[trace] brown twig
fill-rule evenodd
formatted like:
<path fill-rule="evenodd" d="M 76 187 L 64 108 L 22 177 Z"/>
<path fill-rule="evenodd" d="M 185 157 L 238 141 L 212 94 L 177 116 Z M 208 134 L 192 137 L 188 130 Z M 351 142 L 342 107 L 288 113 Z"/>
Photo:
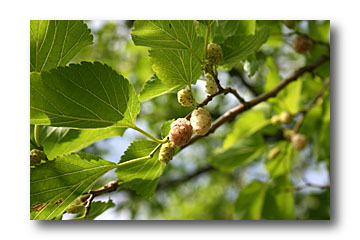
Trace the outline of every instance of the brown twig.
<path fill-rule="evenodd" d="M 95 190 L 93 190 L 81 197 L 81 201 L 84 202 L 86 202 L 91 196 L 95 197 L 100 195 L 106 193 L 114 191 L 118 188 L 119 184 L 120 183 L 124 181 L 117 179 L 119 180 L 114 180 L 99 188 Z"/>
<path fill-rule="evenodd" d="M 323 56 L 315 62 L 311 64 L 305 66 L 301 68 L 296 71 L 289 77 L 285 79 L 276 86 L 271 90 L 267 92 L 262 94 L 255 98 L 249 101 L 245 104 L 242 104 L 229 110 L 213 122 L 212 126 L 207 134 L 202 136 L 200 135 L 195 135 L 190 139 L 189 143 L 182 147 L 182 149 L 192 144 L 198 140 L 216 131 L 215 130 L 226 122 L 233 120 L 237 115 L 270 98 L 274 97 L 284 88 L 290 83 L 294 81 L 303 74 L 307 72 L 312 72 L 314 69 L 330 59 L 330 56 Z"/>

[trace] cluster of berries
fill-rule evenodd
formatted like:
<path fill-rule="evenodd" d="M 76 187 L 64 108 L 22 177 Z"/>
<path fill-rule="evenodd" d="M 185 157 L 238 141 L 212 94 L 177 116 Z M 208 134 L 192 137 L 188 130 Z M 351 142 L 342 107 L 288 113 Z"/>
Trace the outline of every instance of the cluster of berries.
<path fill-rule="evenodd" d="M 306 137 L 304 135 L 297 133 L 292 132 L 294 131 L 289 131 L 285 133 L 286 137 L 290 139 L 292 143 L 294 148 L 298 151 L 300 151 L 304 149 L 306 147 L 307 143 Z M 275 125 L 280 123 L 289 124 L 293 121 L 293 117 L 292 114 L 287 111 L 285 111 L 277 115 L 272 116 L 271 121 L 271 123 Z M 277 154 L 272 154 L 272 153 L 276 152 L 275 150 L 272 152 L 270 151 L 268 156 L 272 156 Z M 271 159 L 273 158 L 268 157 Z"/>
<path fill-rule="evenodd" d="M 175 121 L 171 124 L 171 129 L 169 135 L 170 142 L 163 144 L 160 150 L 159 160 L 165 163 L 167 163 L 171 160 L 174 155 L 177 146 L 182 146 L 186 145 L 189 141 L 191 137 L 193 132 L 199 135 L 205 135 L 209 130 L 211 126 L 211 118 L 210 113 L 206 110 L 202 108 L 197 108 L 192 112 L 191 116 L 190 121 L 185 118 L 180 118 Z"/>

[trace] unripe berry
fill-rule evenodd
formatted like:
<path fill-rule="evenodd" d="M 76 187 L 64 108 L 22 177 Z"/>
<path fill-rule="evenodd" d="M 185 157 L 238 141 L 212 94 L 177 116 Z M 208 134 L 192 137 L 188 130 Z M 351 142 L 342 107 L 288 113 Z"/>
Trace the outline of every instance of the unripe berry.
<path fill-rule="evenodd" d="M 278 115 L 275 115 L 271 117 L 271 123 L 274 125 L 276 125 L 280 123 L 280 119 Z"/>
<path fill-rule="evenodd" d="M 295 135 L 291 136 L 291 140 L 293 144 L 293 146 L 297 151 L 301 151 L 302 150 L 306 147 L 307 141 L 305 136 L 301 134 L 293 134 Z"/>
<path fill-rule="evenodd" d="M 176 147 L 172 142 L 168 142 L 164 144 L 161 147 L 159 155 L 159 159 L 161 162 L 168 163 L 173 157 L 175 153 Z"/>
<path fill-rule="evenodd" d="M 220 45 L 213 43 L 209 44 L 208 43 L 207 50 L 207 55 L 210 62 L 214 64 L 219 65 L 221 63 L 223 56 L 222 50 L 220 46 Z"/>
<path fill-rule="evenodd" d="M 213 66 L 212 62 L 209 61 L 211 60 L 206 60 L 208 59 L 204 60 L 202 66 L 202 70 L 206 73 L 214 72 L 213 71 Z"/>
<path fill-rule="evenodd" d="M 67 213 L 74 214 L 80 212 L 84 207 L 83 203 L 80 198 L 79 198 L 75 200 L 66 210 Z"/>
<path fill-rule="evenodd" d="M 195 101 L 193 97 L 192 93 L 190 89 L 182 89 L 177 93 L 178 101 L 182 106 L 190 106 L 194 105 Z"/>
<path fill-rule="evenodd" d="M 185 118 L 179 118 L 171 124 L 171 129 L 169 134 L 169 138 L 172 143 L 176 146 L 182 146 L 188 143 L 191 137 L 192 133 L 192 127 L 190 123 L 190 121 Z"/>
<path fill-rule="evenodd" d="M 214 78 L 211 74 L 207 73 L 205 74 L 206 80 L 207 78 L 205 89 L 206 87 L 206 92 L 211 95 L 216 93 L 218 88 L 217 87 L 217 86 L 216 82 Z"/>
<path fill-rule="evenodd" d="M 292 122 L 293 118 L 291 114 L 287 111 L 282 112 L 279 116 L 279 119 L 281 123 L 283 123 L 288 124 Z"/>
<path fill-rule="evenodd" d="M 302 54 L 309 50 L 309 49 L 311 45 L 311 41 L 307 37 L 300 35 L 294 40 L 294 50 L 298 53 Z"/>
<path fill-rule="evenodd" d="M 268 159 L 271 160 L 278 156 L 281 151 L 280 147 L 276 146 L 277 147 L 273 147 L 272 150 L 271 148 L 267 155 Z"/>
<path fill-rule="evenodd" d="M 47 160 L 47 157 L 43 151 L 38 149 L 34 149 L 30 151 L 30 166 L 33 166 L 40 163 L 42 159 L 43 160 Z"/>
<path fill-rule="evenodd" d="M 196 109 L 192 112 L 190 120 L 193 130 L 193 132 L 199 135 L 205 135 L 209 130 L 211 126 L 211 117 L 210 113 L 206 110 L 202 108 L 197 108 L 199 109 Z"/>

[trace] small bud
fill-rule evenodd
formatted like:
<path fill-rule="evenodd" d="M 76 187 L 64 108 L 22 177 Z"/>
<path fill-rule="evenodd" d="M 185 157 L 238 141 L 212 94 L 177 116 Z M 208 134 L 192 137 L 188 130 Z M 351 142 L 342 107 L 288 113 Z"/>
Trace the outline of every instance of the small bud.
<path fill-rule="evenodd" d="M 171 124 L 171 129 L 169 134 L 169 138 L 172 143 L 176 146 L 182 146 L 188 143 L 191 137 L 192 133 L 192 127 L 190 123 L 190 121 L 185 118 L 179 118 Z"/>
<path fill-rule="evenodd" d="M 174 155 L 176 150 L 176 146 L 171 142 L 164 143 L 161 147 L 159 155 L 159 160 L 162 162 L 167 163 L 172 159 Z"/>
<path fill-rule="evenodd" d="M 294 40 L 294 50 L 298 53 L 302 54 L 309 50 L 309 49 L 311 45 L 311 41 L 307 37 L 300 35 Z"/>
<path fill-rule="evenodd" d="M 278 156 L 281 151 L 280 147 L 276 146 L 277 147 L 273 147 L 272 150 L 271 148 L 267 155 L 267 158 L 270 160 L 272 160 Z"/>
<path fill-rule="evenodd" d="M 38 149 L 34 149 L 30 151 L 30 166 L 33 166 L 40 163 L 42 159 L 43 160 L 47 160 L 47 157 L 43 151 Z"/>
<path fill-rule="evenodd" d="M 305 136 L 301 134 L 295 134 L 291 136 L 291 142 L 293 143 L 293 147 L 298 151 L 299 151 L 303 150 L 306 146 L 307 145 L 307 141 Z"/>
<path fill-rule="evenodd" d="M 208 43 L 207 49 L 207 53 L 209 61 L 214 64 L 219 65 L 222 61 L 223 55 L 222 50 L 220 46 L 220 45 L 213 43 L 209 44 Z"/>
<path fill-rule="evenodd" d="M 283 123 L 288 124 L 292 122 L 293 118 L 291 114 L 287 111 L 282 112 L 279 116 L 279 119 L 281 123 Z"/>
<path fill-rule="evenodd" d="M 193 132 L 199 135 L 205 135 L 209 130 L 211 126 L 211 117 L 210 113 L 206 110 L 202 108 L 197 108 L 199 109 L 196 109 L 192 112 L 190 120 L 193 130 Z"/>
<path fill-rule="evenodd" d="M 193 97 L 192 93 L 190 89 L 182 89 L 177 93 L 178 101 L 182 106 L 190 106 L 194 105 L 195 101 Z"/>
<path fill-rule="evenodd" d="M 275 115 L 271 117 L 271 123 L 274 125 L 276 125 L 280 123 L 280 119 L 278 115 Z"/>

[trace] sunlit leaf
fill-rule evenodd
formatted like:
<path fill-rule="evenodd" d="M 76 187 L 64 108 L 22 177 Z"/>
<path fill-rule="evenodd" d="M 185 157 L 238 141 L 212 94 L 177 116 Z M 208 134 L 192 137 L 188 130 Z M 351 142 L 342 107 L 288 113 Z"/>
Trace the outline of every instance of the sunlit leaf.
<path fill-rule="evenodd" d="M 84 210 L 80 212 L 76 218 L 70 220 L 94 220 L 103 213 L 109 209 L 115 207 L 115 206 L 114 202 L 110 199 L 106 202 L 98 201 L 91 202 L 91 206 L 85 218 L 82 217 L 84 213 Z"/>
<path fill-rule="evenodd" d="M 151 79 L 145 82 L 145 83 L 139 95 L 139 101 L 142 102 L 158 97 L 162 95 L 171 93 L 175 93 L 182 89 L 185 85 L 184 84 L 176 85 L 166 85 L 155 75 L 153 75 Z"/>
<path fill-rule="evenodd" d="M 159 154 L 159 150 L 156 151 L 151 159 L 141 160 L 133 160 L 147 156 L 156 148 L 158 144 L 154 142 L 146 140 L 137 140 L 132 142 L 121 158 L 119 166 L 116 170 L 117 177 L 123 181 L 139 194 L 146 196 L 150 196 L 154 193 L 158 180 L 165 168 L 166 164 L 159 161 L 158 158 Z"/>
<path fill-rule="evenodd" d="M 94 184 L 107 172 L 116 167 L 117 165 L 112 162 L 106 161 L 97 156 L 83 153 L 60 156 L 54 160 L 53 160 L 30 169 L 30 197 L 31 219 L 38 220 L 48 220 L 54 218 L 65 211 L 68 206 L 70 206 L 73 201 L 83 193 L 91 189 Z"/>
<path fill-rule="evenodd" d="M 149 51 L 150 55 L 150 60 L 152 63 L 152 67 L 158 77 L 164 84 L 169 85 L 176 85 L 179 87 L 184 87 L 190 84 L 195 84 L 202 72 L 200 63 L 190 52 L 185 50 L 171 49 L 155 49 Z"/>
<path fill-rule="evenodd" d="M 31 73 L 30 90 L 30 124 L 50 125 L 58 127 L 81 128 L 99 128 L 111 126 L 124 128 L 134 126 L 136 117 L 140 110 L 140 105 L 135 90 L 129 81 L 106 65 L 97 62 L 93 63 L 83 62 L 80 64 L 72 64 L 68 67 L 61 67 L 41 74 L 35 73 Z"/>
<path fill-rule="evenodd" d="M 222 65 L 228 65 L 239 62 L 243 58 L 253 53 L 259 49 L 263 43 L 265 43 L 269 35 L 269 30 L 266 28 L 264 28 L 259 31 L 254 34 L 256 35 L 235 35 L 226 39 L 225 42 L 221 45 L 222 47 L 224 58 L 223 56 L 223 61 Z"/>
<path fill-rule="evenodd" d="M 244 137 L 249 136 L 253 134 L 264 127 L 269 124 L 269 121 L 267 120 L 262 112 L 254 110 L 252 110 L 241 114 L 241 115 L 237 120 L 234 125 L 233 130 L 231 133 L 226 136 L 223 146 L 224 149 L 227 149 L 237 142 L 236 141 Z"/>
<path fill-rule="evenodd" d="M 118 136 L 122 136 L 125 130 L 124 128 L 116 128 L 94 129 L 76 129 L 62 128 L 47 126 L 39 126 L 40 129 L 39 134 L 40 145 L 41 144 L 48 159 L 52 159 L 60 155 L 79 151 L 100 140 L 111 137 Z M 34 125 L 30 125 L 30 138 L 35 142 L 33 135 L 34 129 Z"/>
<path fill-rule="evenodd" d="M 66 65 L 81 49 L 88 45 L 92 44 L 93 38 L 87 26 L 83 21 L 63 20 L 30 20 L 30 71 L 40 72 L 42 71 L 46 71 L 53 68 Z"/>
<path fill-rule="evenodd" d="M 231 171 L 238 167 L 248 163 L 254 160 L 263 153 L 266 149 L 266 145 L 264 145 L 264 141 L 260 135 L 252 135 L 251 137 L 243 138 L 239 140 L 229 148 L 215 152 L 210 158 L 209 161 L 212 165 L 221 170 L 227 171 Z"/>

